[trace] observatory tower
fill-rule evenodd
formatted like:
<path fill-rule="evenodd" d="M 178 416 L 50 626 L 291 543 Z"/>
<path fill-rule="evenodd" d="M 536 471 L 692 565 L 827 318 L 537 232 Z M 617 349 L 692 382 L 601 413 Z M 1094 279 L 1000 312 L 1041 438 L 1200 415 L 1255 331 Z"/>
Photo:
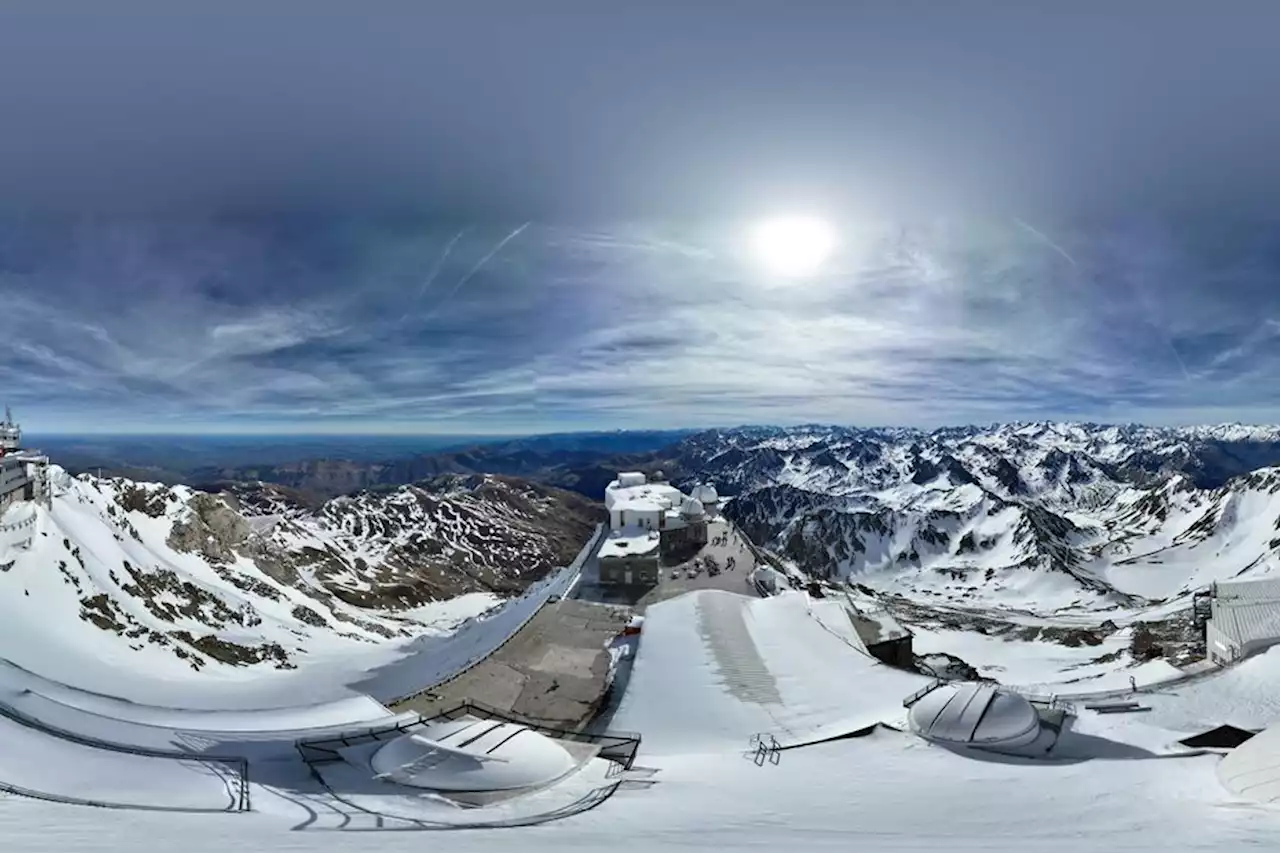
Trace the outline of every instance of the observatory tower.
<path fill-rule="evenodd" d="M 0 513 L 17 501 L 35 501 L 49 506 L 50 494 L 48 470 L 48 457 L 35 451 L 21 449 L 21 427 L 13 421 L 11 412 L 6 405 L 4 421 L 0 425 Z"/>

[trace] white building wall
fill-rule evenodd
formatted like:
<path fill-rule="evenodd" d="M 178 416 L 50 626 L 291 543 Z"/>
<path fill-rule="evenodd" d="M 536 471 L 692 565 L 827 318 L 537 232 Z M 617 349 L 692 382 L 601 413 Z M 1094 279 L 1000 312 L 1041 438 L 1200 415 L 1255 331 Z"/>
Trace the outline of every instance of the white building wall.
<path fill-rule="evenodd" d="M 1228 663 L 1238 659 L 1242 654 L 1241 648 L 1235 641 L 1220 630 L 1212 619 L 1206 624 L 1206 651 L 1211 660 L 1222 663 Z"/>
<path fill-rule="evenodd" d="M 1206 626 L 1206 651 L 1211 659 L 1227 662 L 1245 657 L 1280 643 L 1280 587 L 1275 580 L 1222 582 L 1214 585 L 1210 619 Z"/>
<path fill-rule="evenodd" d="M 617 511 L 618 521 L 613 526 L 615 530 L 625 527 L 637 527 L 654 530 L 660 529 L 661 523 L 662 510 L 657 508 L 646 508 L 640 509 L 624 505 Z"/>

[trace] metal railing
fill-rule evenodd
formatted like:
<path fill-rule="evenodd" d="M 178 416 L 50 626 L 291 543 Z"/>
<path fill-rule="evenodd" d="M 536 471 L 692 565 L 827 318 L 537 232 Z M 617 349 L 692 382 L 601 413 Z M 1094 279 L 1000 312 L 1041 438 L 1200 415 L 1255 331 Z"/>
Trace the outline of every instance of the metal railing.
<path fill-rule="evenodd" d="M 249 762 L 244 756 L 229 756 L 139 747 L 102 740 L 50 725 L 0 702 L 0 715 L 21 725 L 59 739 L 100 750 L 145 757 L 196 762 L 214 767 L 222 766 L 233 770 L 235 786 L 231 791 L 231 802 L 227 808 L 198 808 L 119 804 L 30 791 L 0 781 L 0 788 L 20 795 L 75 804 L 92 805 L 105 808 L 197 812 L 248 812 L 252 810 L 250 797 Z"/>
<path fill-rule="evenodd" d="M 478 702 L 466 701 L 457 706 L 429 717 L 424 716 L 387 725 L 370 727 L 338 737 L 296 741 L 295 746 L 307 764 L 317 764 L 342 760 L 341 750 L 353 746 L 392 739 L 439 721 L 454 720 L 468 715 L 484 719 L 514 723 L 556 739 L 596 744 L 600 746 L 598 756 L 620 766 L 623 771 L 632 767 L 642 739 L 640 733 L 614 732 L 594 733 L 561 729 L 532 722 Z"/>
<path fill-rule="evenodd" d="M 757 733 L 750 739 L 752 761 L 756 766 L 761 767 L 767 762 L 776 766 L 780 761 L 780 753 L 783 749 L 772 733 Z"/>
<path fill-rule="evenodd" d="M 942 679 L 936 679 L 912 694 L 903 700 L 903 707 L 908 708 L 917 702 L 926 695 L 943 686 L 946 682 Z"/>
<path fill-rule="evenodd" d="M 591 790 L 578 800 L 551 811 L 520 817 L 487 821 L 465 821 L 453 822 L 435 821 L 411 815 L 396 814 L 389 811 L 373 809 L 359 804 L 336 790 L 313 765 L 311 769 L 312 777 L 334 800 L 350 809 L 375 819 L 374 830 L 449 831 L 472 829 L 503 829 L 539 825 L 590 811 L 603 803 L 624 786 L 636 784 L 621 780 Z M 408 825 L 403 827 L 393 827 L 385 825 L 387 820 L 397 821 Z M 348 831 L 362 831 L 357 827 Z"/>
<path fill-rule="evenodd" d="M 1033 704 L 1040 705 L 1053 710 L 1059 710 L 1071 715 L 1076 715 L 1077 709 L 1074 703 L 1055 694 L 1042 694 L 1022 692 L 1011 688 L 998 688 L 1010 693 L 1014 693 L 1021 696 Z"/>

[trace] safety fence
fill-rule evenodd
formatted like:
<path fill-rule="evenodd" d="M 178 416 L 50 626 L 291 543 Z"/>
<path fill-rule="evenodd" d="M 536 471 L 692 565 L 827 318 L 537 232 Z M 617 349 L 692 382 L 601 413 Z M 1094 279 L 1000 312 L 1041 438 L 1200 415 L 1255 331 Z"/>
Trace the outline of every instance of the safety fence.
<path fill-rule="evenodd" d="M 373 819 L 373 825 L 369 827 L 351 827 L 344 818 L 342 826 L 332 828 L 332 831 L 442 831 L 515 828 L 544 824 L 589 811 L 602 804 L 620 790 L 645 783 L 633 783 L 626 780 L 617 781 L 591 790 L 576 801 L 546 812 L 505 819 L 450 822 L 434 821 L 411 815 L 398 814 L 386 809 L 374 809 L 357 803 L 334 788 L 315 767 L 310 766 L 311 776 L 334 800 L 352 811 Z M 400 826 L 388 825 L 388 821 L 399 822 Z"/>
<path fill-rule="evenodd" d="M 797 742 L 780 743 L 774 734 L 769 732 L 757 733 L 751 737 L 747 754 L 757 766 L 762 766 L 766 763 L 777 765 L 780 761 L 780 756 L 782 752 L 827 744 L 837 741 L 866 737 L 881 727 L 896 731 L 900 729 L 881 722 L 853 729 L 818 735 L 810 739 Z"/>
<path fill-rule="evenodd" d="M 106 741 L 50 725 L 0 702 L 0 715 L 25 727 L 62 740 L 99 750 L 142 757 L 199 763 L 211 769 L 228 784 L 229 802 L 227 806 L 206 808 L 178 806 L 123 804 L 34 791 L 0 781 L 0 789 L 22 796 L 79 805 L 88 805 L 105 808 L 186 812 L 251 812 L 249 762 L 245 757 L 146 748 Z"/>
<path fill-rule="evenodd" d="M 457 706 L 429 717 L 421 717 L 392 724 L 369 727 L 337 737 L 298 741 L 295 745 L 305 762 L 315 764 L 342 760 L 341 750 L 357 745 L 390 740 L 437 722 L 453 720 L 466 716 L 517 724 L 555 739 L 599 745 L 598 756 L 617 765 L 623 770 L 631 770 L 642 739 L 640 733 L 614 732 L 593 733 L 561 729 L 534 723 L 478 702 L 467 701 Z"/>
<path fill-rule="evenodd" d="M 1073 716 L 1078 713 L 1074 703 L 1056 694 L 1049 694 L 1026 692 L 1005 688 L 1005 692 L 1016 693 L 1034 705 L 1038 705 L 1053 710 L 1057 710 Z"/>
<path fill-rule="evenodd" d="M 903 700 L 903 707 L 908 708 L 912 706 L 926 695 L 943 686 L 946 682 L 941 679 L 935 679 L 928 684 L 914 692 Z"/>
<path fill-rule="evenodd" d="M 783 748 L 772 733 L 759 733 L 752 736 L 750 743 L 752 759 L 756 766 L 763 766 L 766 762 L 776 765 L 780 760 L 780 754 Z"/>
<path fill-rule="evenodd" d="M 636 733 L 607 732 L 594 734 L 560 729 L 529 722 L 478 702 L 469 701 L 435 715 L 378 727 L 371 727 L 339 737 L 300 741 L 295 744 L 313 778 L 337 802 L 356 812 L 374 818 L 374 830 L 443 830 L 512 828 L 542 824 L 585 812 L 595 808 L 623 789 L 648 786 L 653 782 L 619 778 L 632 768 L 642 737 Z M 550 811 L 508 819 L 451 822 L 435 821 L 412 815 L 399 814 L 383 808 L 375 809 L 359 804 L 333 787 L 317 766 L 342 760 L 341 750 L 348 747 L 389 740 L 436 722 L 469 716 L 514 723 L 554 738 L 599 745 L 598 757 L 608 760 L 611 765 L 606 773 L 608 783 L 590 791 L 577 800 Z M 387 826 L 387 819 L 404 823 L 401 827 Z"/>

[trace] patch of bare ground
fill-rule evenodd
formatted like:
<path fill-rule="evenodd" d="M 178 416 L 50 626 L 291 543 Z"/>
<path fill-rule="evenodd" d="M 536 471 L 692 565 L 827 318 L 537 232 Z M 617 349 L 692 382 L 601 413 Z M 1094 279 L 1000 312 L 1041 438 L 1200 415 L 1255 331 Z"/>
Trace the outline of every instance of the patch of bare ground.
<path fill-rule="evenodd" d="M 174 631 L 171 636 L 209 657 L 222 663 L 240 666 L 269 662 L 275 663 L 277 669 L 293 669 L 297 666 L 290 661 L 287 653 L 283 647 L 274 642 L 251 646 L 230 642 L 211 635 L 196 637 L 185 631 Z"/>
<path fill-rule="evenodd" d="M 1135 659 L 1142 660 L 1164 659 L 1175 665 L 1185 665 L 1205 656 L 1204 638 L 1194 620 L 1192 610 L 1178 612 L 1163 620 L 1145 620 L 1134 623 L 1130 649 Z"/>
<path fill-rule="evenodd" d="M 973 632 L 1012 640 L 1052 642 L 1073 648 L 1098 646 L 1120 628 L 1111 619 L 1103 619 L 1096 625 L 1028 625 L 998 618 L 989 611 L 977 612 L 953 608 L 934 608 L 898 595 L 878 593 L 860 584 L 857 591 L 874 597 L 904 624 L 928 626 L 937 629 Z M 1161 620 L 1141 620 L 1131 623 L 1132 635 L 1128 649 L 1134 659 L 1140 661 L 1163 659 L 1176 666 L 1182 666 L 1204 656 L 1203 638 L 1197 629 L 1189 607 Z M 1109 652 L 1092 659 L 1087 663 L 1106 663 L 1118 660 L 1123 652 Z"/>
<path fill-rule="evenodd" d="M 153 489 L 148 489 L 139 484 L 126 482 L 117 493 L 117 502 L 124 510 L 140 512 L 152 518 L 160 518 L 166 513 L 171 493 L 167 487 L 160 487 Z"/>
<path fill-rule="evenodd" d="M 201 553 L 209 562 L 228 563 L 236 559 L 235 548 L 247 541 L 253 531 L 247 521 L 217 496 L 201 493 L 192 497 L 187 504 L 190 514 L 186 519 L 174 522 L 167 540 L 169 547 L 180 553 Z"/>

